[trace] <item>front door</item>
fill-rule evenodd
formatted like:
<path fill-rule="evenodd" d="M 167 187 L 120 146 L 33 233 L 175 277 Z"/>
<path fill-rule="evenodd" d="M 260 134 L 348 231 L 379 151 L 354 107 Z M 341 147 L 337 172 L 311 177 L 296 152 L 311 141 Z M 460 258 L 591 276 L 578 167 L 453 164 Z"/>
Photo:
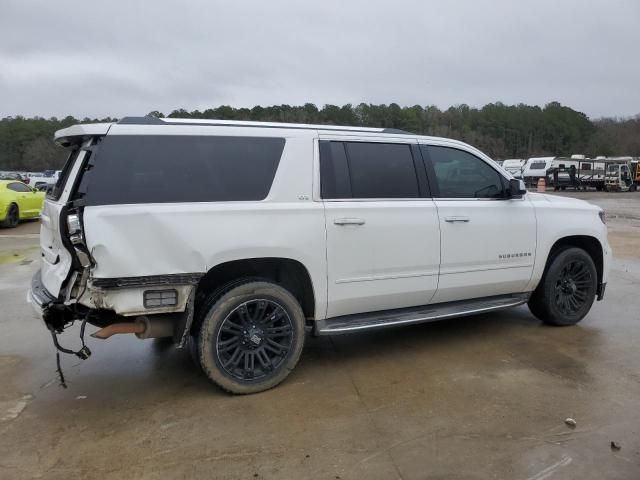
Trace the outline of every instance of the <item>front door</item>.
<path fill-rule="evenodd" d="M 440 233 L 436 206 L 429 196 L 425 173 L 415 143 L 395 139 L 370 141 L 351 138 L 346 140 L 333 136 L 320 141 L 321 193 L 325 208 L 327 244 L 328 306 L 327 317 L 422 305 L 430 302 L 437 288 L 440 253 Z"/>
<path fill-rule="evenodd" d="M 536 248 L 536 219 L 533 207 L 527 198 L 509 199 L 506 193 L 508 182 L 489 162 L 470 152 L 447 146 L 420 146 L 427 163 L 427 169 L 439 216 L 441 236 L 441 260 L 438 290 L 432 302 L 444 302 L 522 292 L 526 289 L 532 274 Z"/>

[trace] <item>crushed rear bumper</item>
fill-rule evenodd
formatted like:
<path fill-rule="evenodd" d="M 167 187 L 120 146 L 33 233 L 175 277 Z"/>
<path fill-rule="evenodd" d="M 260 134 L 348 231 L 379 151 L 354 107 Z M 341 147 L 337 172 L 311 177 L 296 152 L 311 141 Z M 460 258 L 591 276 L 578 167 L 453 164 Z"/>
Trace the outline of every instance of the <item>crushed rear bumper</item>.
<path fill-rule="evenodd" d="M 44 319 L 44 313 L 48 307 L 56 301 L 56 298 L 51 295 L 46 289 L 42 283 L 40 269 L 33 276 L 31 282 L 31 287 L 27 294 L 27 302 L 31 304 L 34 313 L 37 318 Z"/>
<path fill-rule="evenodd" d="M 34 313 L 36 317 L 42 320 L 50 331 L 61 332 L 66 324 L 73 320 L 74 313 L 70 308 L 66 306 L 50 293 L 44 286 L 41 279 L 41 273 L 39 269 L 32 277 L 31 286 L 27 294 L 27 302 L 31 304 Z"/>

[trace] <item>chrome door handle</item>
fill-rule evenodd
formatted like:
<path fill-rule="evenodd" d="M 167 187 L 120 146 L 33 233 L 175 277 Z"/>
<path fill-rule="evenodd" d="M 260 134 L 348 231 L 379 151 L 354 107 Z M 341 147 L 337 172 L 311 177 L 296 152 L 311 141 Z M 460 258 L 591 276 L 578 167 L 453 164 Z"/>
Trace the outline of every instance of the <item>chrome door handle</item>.
<path fill-rule="evenodd" d="M 470 221 L 470 218 L 465 216 L 447 216 L 449 217 L 445 217 L 445 221 L 451 223 L 458 222 L 462 222 L 466 223 Z"/>
<path fill-rule="evenodd" d="M 348 225 L 363 225 L 365 224 L 365 220 L 360 218 L 337 218 L 339 219 L 334 219 L 334 224 L 341 226 Z"/>

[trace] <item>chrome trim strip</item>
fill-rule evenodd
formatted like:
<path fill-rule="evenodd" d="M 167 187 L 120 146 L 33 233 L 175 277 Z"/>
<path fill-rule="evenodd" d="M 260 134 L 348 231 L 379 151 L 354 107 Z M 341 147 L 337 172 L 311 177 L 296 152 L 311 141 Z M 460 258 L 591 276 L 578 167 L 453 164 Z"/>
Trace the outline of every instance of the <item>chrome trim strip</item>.
<path fill-rule="evenodd" d="M 525 263 L 511 264 L 498 265 L 489 267 L 485 266 L 474 268 L 470 268 L 458 269 L 452 268 L 445 270 L 440 270 L 440 275 L 447 275 L 463 273 L 471 273 L 487 271 L 502 270 L 518 268 L 530 268 L 534 266 L 534 262 L 529 263 Z"/>
<path fill-rule="evenodd" d="M 401 279 L 405 278 L 426 277 L 438 275 L 438 269 L 433 271 L 425 272 L 421 272 L 402 274 L 383 275 L 377 276 L 361 277 L 341 279 L 335 280 L 335 284 L 339 284 L 361 282 L 383 280 Z"/>

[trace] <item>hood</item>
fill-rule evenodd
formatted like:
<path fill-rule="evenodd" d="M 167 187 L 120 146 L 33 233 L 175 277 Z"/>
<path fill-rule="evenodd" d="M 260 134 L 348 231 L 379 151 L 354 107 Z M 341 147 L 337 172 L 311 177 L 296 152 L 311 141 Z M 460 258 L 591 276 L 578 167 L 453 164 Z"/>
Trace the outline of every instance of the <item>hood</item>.
<path fill-rule="evenodd" d="M 560 206 L 565 206 L 573 208 L 582 208 L 588 210 L 602 210 L 601 208 L 584 200 L 569 197 L 539 193 L 531 192 L 527 194 L 533 203 L 545 202 Z"/>

